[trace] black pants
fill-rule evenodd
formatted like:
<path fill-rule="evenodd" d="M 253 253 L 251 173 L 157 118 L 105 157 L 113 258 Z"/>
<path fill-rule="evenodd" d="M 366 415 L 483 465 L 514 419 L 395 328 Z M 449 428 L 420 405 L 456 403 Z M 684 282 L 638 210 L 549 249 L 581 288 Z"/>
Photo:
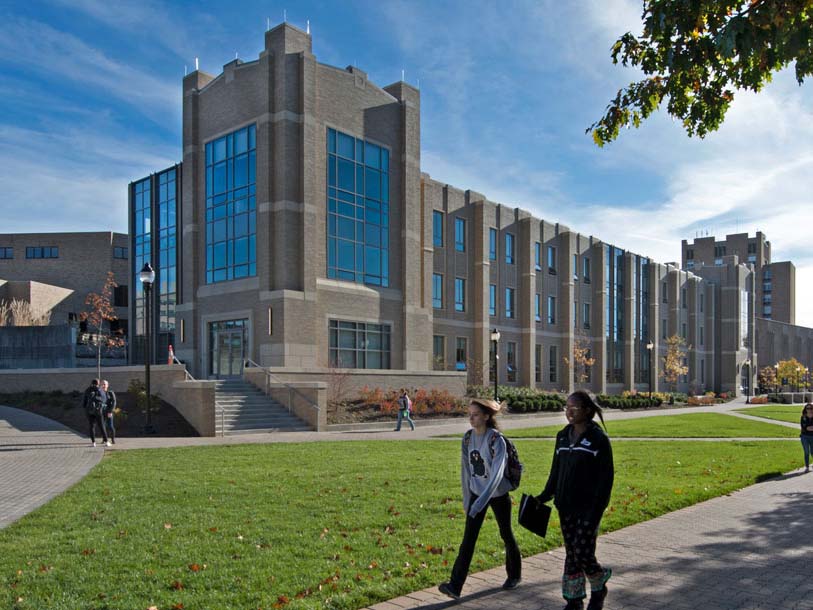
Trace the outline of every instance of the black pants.
<path fill-rule="evenodd" d="M 560 513 L 560 524 L 565 546 L 566 554 L 562 584 L 563 595 L 565 599 L 580 599 L 586 597 L 585 586 L 585 579 L 589 580 L 593 591 L 601 589 L 609 578 L 611 572 L 600 565 L 595 556 L 596 544 L 600 520 L 577 514 L 566 514 Z"/>
<path fill-rule="evenodd" d="M 473 517 L 467 515 L 464 534 L 452 572 L 450 583 L 456 591 L 460 592 L 467 577 L 475 546 L 489 505 L 492 509 L 499 528 L 500 535 L 505 545 L 506 557 L 506 570 L 508 578 L 521 578 L 521 555 L 511 527 L 511 496 L 507 493 L 491 499 L 487 507 Z M 476 501 L 476 496 L 472 496 L 471 502 Z"/>
<path fill-rule="evenodd" d="M 99 411 L 94 413 L 88 413 L 89 433 L 91 441 L 95 443 L 96 440 L 95 435 L 95 427 L 97 423 L 101 431 L 104 442 L 107 442 L 108 438 L 103 415 Z"/>

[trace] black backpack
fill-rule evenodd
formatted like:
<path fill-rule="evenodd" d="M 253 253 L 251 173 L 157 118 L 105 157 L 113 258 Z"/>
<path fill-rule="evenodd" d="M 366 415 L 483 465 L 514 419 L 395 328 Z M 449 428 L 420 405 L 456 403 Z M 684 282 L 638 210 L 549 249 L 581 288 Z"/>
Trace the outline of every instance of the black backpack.
<path fill-rule="evenodd" d="M 94 415 L 102 412 L 104 405 L 98 387 L 91 387 L 86 390 L 84 402 L 86 411 L 88 415 Z"/>
<path fill-rule="evenodd" d="M 491 454 L 493 458 L 495 451 L 493 445 L 498 435 L 503 438 L 506 445 L 506 466 L 504 472 L 504 477 L 509 481 L 511 491 L 515 490 L 519 487 L 524 467 L 518 456 L 518 452 L 513 442 L 499 432 L 495 430 L 496 434 L 492 438 L 490 445 Z M 464 445 L 468 446 L 472 433 L 471 429 L 464 434 Z"/>

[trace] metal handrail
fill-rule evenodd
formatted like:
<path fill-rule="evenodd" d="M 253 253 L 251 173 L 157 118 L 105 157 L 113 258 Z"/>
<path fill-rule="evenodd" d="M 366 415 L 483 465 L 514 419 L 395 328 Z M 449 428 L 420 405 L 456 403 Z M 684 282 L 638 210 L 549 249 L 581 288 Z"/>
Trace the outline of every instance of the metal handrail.
<path fill-rule="evenodd" d="M 298 394 L 312 408 L 316 409 L 317 412 L 321 411 L 320 406 L 294 387 L 278 378 L 271 373 L 268 367 L 264 367 L 249 358 L 246 358 L 244 368 L 257 368 L 263 370 L 266 376 L 266 386 L 265 391 L 267 395 L 270 395 L 270 385 L 272 382 L 282 385 L 288 389 L 288 404 L 287 406 L 289 413 L 292 412 L 292 401 L 291 397 L 292 393 Z"/>
<path fill-rule="evenodd" d="M 186 367 L 184 362 L 179 361 L 177 357 L 173 355 L 172 357 L 173 361 L 173 363 L 178 364 L 184 366 L 184 370 L 185 378 L 186 381 L 196 381 L 196 378 L 193 377 Z"/>

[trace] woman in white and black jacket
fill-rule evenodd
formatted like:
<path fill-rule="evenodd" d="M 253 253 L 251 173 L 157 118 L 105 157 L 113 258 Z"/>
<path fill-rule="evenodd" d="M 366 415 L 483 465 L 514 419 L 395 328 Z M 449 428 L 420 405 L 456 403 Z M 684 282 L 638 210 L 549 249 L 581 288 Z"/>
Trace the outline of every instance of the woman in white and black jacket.
<path fill-rule="evenodd" d="M 502 589 L 515 589 L 521 580 L 521 555 L 511 527 L 511 499 L 508 492 L 512 489 L 511 483 L 504 477 L 507 463 L 507 452 L 505 440 L 499 431 L 495 417 L 502 406 L 495 401 L 486 399 L 473 399 L 469 407 L 469 418 L 472 428 L 464 435 L 461 448 L 461 478 L 464 507 L 467 513 L 464 535 L 452 571 L 450 581 L 438 586 L 441 592 L 455 599 L 459 598 L 468 573 L 477 539 L 489 505 L 497 522 L 500 534 L 505 545 L 507 578 Z"/>
<path fill-rule="evenodd" d="M 611 570 L 600 565 L 594 556 L 599 524 L 610 498 L 614 475 L 612 451 L 608 437 L 593 419 L 596 414 L 603 420 L 601 409 L 586 392 L 579 390 L 568 396 L 566 411 L 568 425 L 557 434 L 553 462 L 547 483 L 539 498 L 543 502 L 553 499 L 558 511 L 566 550 L 562 588 L 563 596 L 567 602 L 565 610 L 580 610 L 584 608 L 585 580 L 590 581 L 591 595 L 587 610 L 601 610 L 607 593 L 606 583 L 611 575 Z"/>

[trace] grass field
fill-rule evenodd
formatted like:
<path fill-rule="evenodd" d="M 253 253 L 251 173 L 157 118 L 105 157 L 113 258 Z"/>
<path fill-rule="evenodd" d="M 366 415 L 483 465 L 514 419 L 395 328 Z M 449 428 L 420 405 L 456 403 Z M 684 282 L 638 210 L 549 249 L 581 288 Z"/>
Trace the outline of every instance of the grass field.
<path fill-rule="evenodd" d="M 784 426 L 758 422 L 720 413 L 694 413 L 688 414 L 655 416 L 624 420 L 612 420 L 606 422 L 607 430 L 611 438 L 622 438 L 626 437 L 639 438 L 789 438 L 798 436 L 798 432 Z M 513 438 L 554 438 L 564 424 L 560 425 L 506 430 L 506 434 Z"/>
<path fill-rule="evenodd" d="M 802 412 L 802 405 L 767 405 L 762 406 L 737 409 L 738 412 L 774 420 L 799 424 Z M 798 437 L 798 430 L 796 433 Z"/>
<path fill-rule="evenodd" d="M 164 610 L 357 608 L 447 580 L 464 525 L 459 486 L 459 443 L 451 441 L 366 442 L 351 442 L 225 446 L 112 452 L 77 486 L 0 533 L 0 607 L 21 610 L 146 610 L 152 606 Z M 615 444 L 616 483 L 602 529 L 611 531 L 751 484 L 766 477 L 798 467 L 797 445 L 787 442 L 626 442 Z M 527 470 L 520 491 L 537 494 L 545 483 L 551 459 L 552 442 L 521 440 L 516 443 Z M 493 518 L 489 514 L 472 565 L 473 572 L 503 563 L 503 554 Z M 555 517 L 545 541 L 517 527 L 519 544 L 525 556 L 562 545 Z"/>

